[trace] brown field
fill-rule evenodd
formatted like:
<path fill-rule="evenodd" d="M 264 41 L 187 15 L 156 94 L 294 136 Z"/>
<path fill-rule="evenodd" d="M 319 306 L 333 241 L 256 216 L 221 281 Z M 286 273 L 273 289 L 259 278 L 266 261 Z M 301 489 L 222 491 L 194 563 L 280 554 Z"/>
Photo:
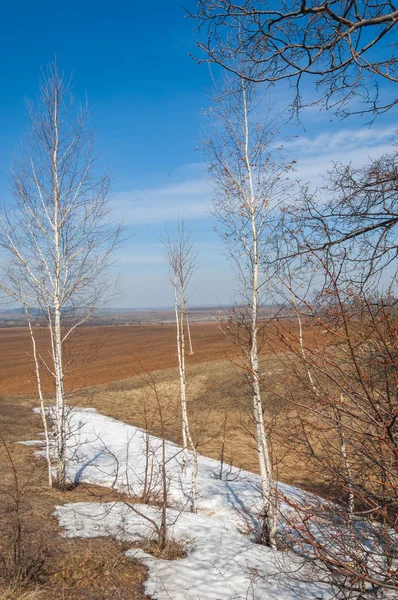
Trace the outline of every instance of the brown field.
<path fill-rule="evenodd" d="M 65 381 L 66 389 L 70 391 L 126 379 L 146 370 L 150 372 L 177 366 L 175 331 L 175 324 L 152 324 L 143 326 L 93 327 L 85 327 L 78 330 L 66 347 L 66 357 L 68 365 Z M 0 329 L 0 394 L 34 394 L 36 388 L 30 340 L 27 328 L 17 327 Z M 224 336 L 216 322 L 191 323 L 191 333 L 193 342 L 194 354 L 190 357 L 187 350 L 187 365 L 209 363 L 237 357 L 238 351 Z M 35 332 L 40 353 L 45 358 L 48 352 L 48 334 L 40 328 Z M 52 378 L 43 372 L 43 382 L 45 391 L 52 391 Z M 267 353 L 273 351 L 272 347 L 267 349 Z"/>
<path fill-rule="evenodd" d="M 154 396 L 148 384 L 149 372 L 158 390 L 162 405 L 167 408 L 166 436 L 179 444 L 181 435 L 175 331 L 175 326 L 170 324 L 141 326 L 105 327 L 82 327 L 66 349 L 70 365 L 66 380 L 66 389 L 72 393 L 68 401 L 78 406 L 92 406 L 104 414 L 137 426 L 145 426 L 156 434 L 161 433 L 154 405 Z M 225 460 L 249 470 L 258 471 L 258 463 L 251 412 L 251 394 L 243 371 L 238 365 L 240 361 L 238 349 L 227 340 L 215 322 L 191 324 L 194 355 L 187 357 L 188 397 L 191 426 L 199 452 L 220 459 L 221 445 L 221 434 L 225 422 Z M 38 402 L 35 398 L 36 384 L 33 369 L 28 331 L 24 328 L 0 329 L 0 414 L 2 406 L 2 395 L 29 395 L 32 408 Z M 289 357 L 282 353 L 274 334 L 276 326 L 272 326 L 269 333 L 273 341 L 262 351 L 261 372 L 267 387 L 271 389 L 283 380 L 283 361 Z M 276 443 L 276 457 L 278 475 L 282 480 L 313 489 L 315 484 L 306 470 L 284 456 L 284 449 Z M 264 404 L 268 420 L 274 419 L 278 413 L 278 429 L 288 428 L 289 408 L 277 406 L 272 395 L 264 393 Z M 36 334 L 40 351 L 44 357 L 48 349 L 44 330 L 38 330 Z M 52 378 L 46 374 L 43 386 L 48 393 L 52 391 Z M 151 419 L 145 423 L 143 405 L 150 407 Z M 294 330 L 296 324 L 284 322 L 283 327 Z"/>
<path fill-rule="evenodd" d="M 175 326 L 170 324 L 158 325 L 103 327 L 83 327 L 71 339 L 66 351 L 69 367 L 65 382 L 67 390 L 72 390 L 121 380 L 135 375 L 145 369 L 152 371 L 176 366 Z M 0 329 L 0 394 L 34 394 L 36 385 L 34 375 L 29 335 L 27 328 Z M 186 358 L 189 364 L 193 364 L 223 360 L 234 350 L 219 329 L 217 323 L 192 323 L 191 329 L 195 355 Z M 41 355 L 45 357 L 48 351 L 47 332 L 38 329 L 36 334 Z M 44 389 L 51 391 L 51 378 L 44 375 Z"/>
<path fill-rule="evenodd" d="M 49 490 L 46 486 L 45 464 L 34 456 L 34 447 L 14 443 L 19 441 L 38 438 L 42 429 L 40 417 L 31 410 L 37 405 L 29 336 L 26 328 L 0 329 L 0 434 L 11 449 L 20 479 L 27 482 L 24 498 L 25 512 L 34 546 L 46 554 L 45 571 L 37 576 L 38 595 L 32 594 L 32 600 L 83 600 L 87 598 L 144 600 L 143 585 L 146 575 L 144 566 L 124 558 L 123 545 L 111 540 L 65 540 L 59 536 L 59 526 L 53 516 L 55 505 L 67 502 L 97 500 L 102 497 L 108 500 L 111 491 L 83 484 L 68 491 Z M 66 380 L 67 388 L 74 391 L 68 401 L 76 405 L 94 407 L 100 412 L 133 425 L 145 427 L 155 434 L 160 434 L 162 427 L 166 438 L 181 443 L 181 428 L 178 375 L 176 370 L 175 329 L 172 324 L 143 326 L 82 328 L 70 344 L 67 353 L 70 360 L 70 369 Z M 195 355 L 187 356 L 188 400 L 192 435 L 199 452 L 220 460 L 224 445 L 224 462 L 258 473 L 258 460 L 254 438 L 254 426 L 251 416 L 251 396 L 244 372 L 237 365 L 237 351 L 225 338 L 215 323 L 193 323 L 191 327 Z M 265 420 L 272 423 L 276 434 L 273 445 L 275 472 L 278 479 L 315 491 L 327 493 L 311 472 L 292 455 L 286 452 L 284 440 L 289 429 L 290 406 L 282 404 L 264 392 Z M 277 388 L 284 380 L 283 362 L 291 358 L 274 342 L 262 353 L 261 372 L 268 389 Z M 43 332 L 37 330 L 38 346 L 44 357 L 48 349 Z M 12 474 L 3 470 L 3 488 L 7 494 L 12 483 Z M 7 541 L 7 521 L 0 515 L 0 538 Z M 162 405 L 164 421 L 161 428 L 157 400 Z M 15 600 L 20 597 L 10 595 L 2 596 L 3 589 L 0 584 L 0 597 Z M 46 391 L 51 391 L 51 380 L 48 376 L 45 380 Z M 0 459 L 5 465 L 4 450 L 0 443 Z"/>

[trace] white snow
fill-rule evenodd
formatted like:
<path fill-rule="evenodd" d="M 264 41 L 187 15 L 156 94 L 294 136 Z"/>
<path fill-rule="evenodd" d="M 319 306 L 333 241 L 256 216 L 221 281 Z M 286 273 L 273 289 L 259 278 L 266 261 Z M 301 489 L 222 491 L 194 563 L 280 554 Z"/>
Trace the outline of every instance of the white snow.
<path fill-rule="evenodd" d="M 149 577 L 145 586 L 146 593 L 153 598 L 161 600 L 226 600 L 242 598 L 254 600 L 296 600 L 300 598 L 321 599 L 330 597 L 326 590 L 314 585 L 302 584 L 282 572 L 286 569 L 291 571 L 300 566 L 297 558 L 295 564 L 292 557 L 279 556 L 268 548 L 253 543 L 245 536 L 237 532 L 235 525 L 223 517 L 219 518 L 168 509 L 168 518 L 173 523 L 168 534 L 183 544 L 188 554 L 186 558 L 171 561 L 158 559 L 138 549 L 131 549 L 125 554 L 138 559 L 149 567 Z M 145 539 L 152 533 L 147 523 L 128 509 L 123 503 L 76 503 L 57 508 L 57 515 L 68 536 L 93 537 L 110 536 L 129 541 Z M 146 505 L 139 508 L 157 520 L 160 512 Z"/>
<path fill-rule="evenodd" d="M 182 449 L 167 440 L 166 445 L 169 502 L 174 508 L 167 509 L 168 537 L 182 543 L 187 553 L 187 557 L 172 561 L 155 558 L 134 547 L 126 553 L 145 563 L 149 570 L 146 593 L 156 600 L 230 600 L 234 599 L 269 600 L 327 599 L 332 596 L 331 590 L 325 586 L 299 582 L 304 576 L 302 571 L 299 578 L 289 577 L 288 572 L 306 568 L 300 559 L 286 552 L 275 552 L 268 548 L 254 543 L 242 528 L 255 524 L 257 514 L 261 507 L 260 476 L 227 466 L 229 481 L 219 480 L 220 462 L 200 455 L 197 484 L 199 513 L 190 513 L 191 465 L 184 476 L 181 467 Z M 69 416 L 70 435 L 68 439 L 68 478 L 74 482 L 88 482 L 140 494 L 144 484 L 146 446 L 150 448 L 148 467 L 152 474 L 154 493 L 159 489 L 159 464 L 162 441 L 154 436 L 147 437 L 144 431 L 100 414 L 93 409 L 74 409 Z M 93 537 L 110 536 L 132 542 L 154 536 L 150 524 L 122 502 L 98 503 L 70 503 L 56 508 L 56 515 L 67 536 Z M 156 507 L 139 504 L 138 508 L 153 519 L 160 523 L 160 511 Z M 283 491 L 291 496 L 302 496 L 304 492 L 284 484 Z"/>

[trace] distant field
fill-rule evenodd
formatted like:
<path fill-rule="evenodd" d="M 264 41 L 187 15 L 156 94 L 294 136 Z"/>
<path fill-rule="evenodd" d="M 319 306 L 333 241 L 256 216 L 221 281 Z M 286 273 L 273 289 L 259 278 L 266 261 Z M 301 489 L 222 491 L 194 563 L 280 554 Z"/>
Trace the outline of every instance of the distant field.
<path fill-rule="evenodd" d="M 65 381 L 67 390 L 76 392 L 72 401 L 79 406 L 94 407 L 104 414 L 137 426 L 147 427 L 156 434 L 160 433 L 155 399 L 147 376 L 141 376 L 145 368 L 152 373 L 165 414 L 165 432 L 168 439 L 181 443 L 181 432 L 175 330 L 172 324 L 149 324 L 141 326 L 84 327 L 80 329 L 69 345 L 67 351 L 70 367 Z M 187 355 L 187 394 L 193 436 L 200 452 L 211 457 L 220 458 L 223 431 L 225 446 L 225 460 L 249 470 L 258 471 L 258 457 L 253 435 L 252 400 L 244 371 L 238 368 L 238 351 L 225 337 L 215 322 L 191 323 L 194 356 Z M 268 422 L 279 416 L 274 424 L 278 432 L 274 446 L 278 475 L 285 482 L 297 484 L 313 491 L 322 491 L 305 465 L 298 465 L 295 457 L 287 454 L 282 442 L 290 426 L 290 407 L 280 403 L 266 392 L 283 384 L 285 377 L 284 359 L 288 357 L 274 337 L 275 327 L 271 325 L 270 332 L 273 341 L 263 351 L 260 370 L 264 383 L 264 406 Z M 26 404 L 32 407 L 37 405 L 36 390 L 28 331 L 24 328 L 0 329 L 0 422 L 7 405 L 18 407 Z M 49 351 L 44 332 L 37 329 L 38 346 L 43 357 Z M 52 380 L 46 375 L 44 381 L 46 392 L 52 391 Z M 283 327 L 295 330 L 295 322 L 283 321 Z M 18 420 L 18 409 L 11 417 Z M 312 334 L 307 331 L 306 340 Z M 149 413 L 143 413 L 145 406 Z"/>
<path fill-rule="evenodd" d="M 104 384 L 134 376 L 146 369 L 152 371 L 176 366 L 176 353 L 175 326 L 170 324 L 158 325 L 106 327 L 85 327 L 78 330 L 66 349 L 66 355 L 69 365 L 65 382 L 67 390 Z M 20 327 L 0 329 L 0 394 L 33 394 L 36 388 L 28 329 Z M 234 347 L 227 341 L 218 327 L 217 322 L 191 323 L 194 356 L 187 356 L 187 363 L 193 364 L 223 360 L 236 353 Z M 40 352 L 44 358 L 48 354 L 48 345 L 45 333 L 38 329 L 36 333 Z M 48 375 L 42 374 L 45 391 L 51 391 L 51 380 Z"/>
<path fill-rule="evenodd" d="M 177 367 L 175 324 L 170 323 L 158 324 L 118 326 L 88 326 L 77 329 L 65 349 L 65 356 L 67 367 L 65 386 L 68 391 L 109 383 L 132 377 L 146 370 L 150 372 Z M 36 390 L 31 344 L 27 328 L 23 327 L 0 328 L 0 395 L 9 394 L 34 394 Z M 239 354 L 237 348 L 224 336 L 217 322 L 191 322 L 191 330 L 194 354 L 189 357 L 187 340 L 186 365 L 209 363 L 236 358 Z M 43 358 L 48 357 L 49 346 L 47 332 L 38 327 L 35 331 L 39 352 Z M 53 390 L 51 377 L 43 369 L 42 382 L 45 391 L 49 392 Z M 272 353 L 278 344 L 275 340 L 262 352 L 268 354 Z M 296 324 L 284 319 L 284 327 L 295 330 Z M 275 326 L 270 328 L 275 333 Z"/>
<path fill-rule="evenodd" d="M 175 317 L 174 308 L 142 309 L 118 309 L 112 308 L 108 309 L 97 310 L 86 322 L 86 326 L 118 326 L 158 324 L 173 324 Z M 226 318 L 230 310 L 228 307 L 213 306 L 204 307 L 198 306 L 189 308 L 189 320 L 191 323 L 196 322 L 214 322 Z M 25 316 L 22 309 L 0 309 L 0 328 L 20 327 L 25 325 Z M 259 308 L 259 312 L 260 318 L 268 318 L 277 312 L 281 313 L 280 307 L 270 305 Z M 40 314 L 33 314 L 40 321 Z"/>

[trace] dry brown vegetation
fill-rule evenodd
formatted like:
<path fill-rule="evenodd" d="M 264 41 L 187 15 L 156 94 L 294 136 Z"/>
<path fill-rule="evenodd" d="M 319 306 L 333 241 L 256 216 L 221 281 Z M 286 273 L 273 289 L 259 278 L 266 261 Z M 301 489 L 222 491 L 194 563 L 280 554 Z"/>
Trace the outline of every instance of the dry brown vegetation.
<path fill-rule="evenodd" d="M 176 366 L 175 325 L 170 324 L 156 325 L 107 327 L 82 327 L 72 336 L 71 341 L 66 344 L 66 356 L 68 367 L 65 382 L 67 390 L 74 390 L 119 381 L 143 372 L 143 365 L 151 372 Z M 0 394 L 36 394 L 36 385 L 28 328 L 19 328 L 0 329 Z M 217 322 L 191 323 L 194 354 L 187 357 L 187 364 L 192 365 L 214 362 L 237 357 L 237 351 L 225 337 L 221 331 Z M 45 357 L 48 351 L 48 331 L 36 327 L 36 335 L 39 352 Z M 46 392 L 52 391 L 53 381 L 43 370 L 43 385 Z M 272 352 L 273 348 L 268 348 L 265 352 Z M 296 325 L 290 325 L 294 330 Z"/>
<path fill-rule="evenodd" d="M 42 426 L 39 417 L 31 411 L 38 403 L 34 395 L 2 395 L 0 399 L 0 431 L 11 445 L 20 477 L 27 481 L 27 513 L 35 546 L 45 553 L 45 569 L 38 576 L 40 587 L 38 597 L 76 599 L 91 597 L 105 600 L 112 598 L 144 598 L 142 584 L 145 579 L 145 568 L 124 557 L 124 545 L 111 540 L 62 540 L 53 512 L 56 505 L 68 502 L 108 499 L 112 492 L 91 486 L 80 485 L 75 489 L 63 492 L 46 487 L 45 465 L 34 457 L 34 447 L 13 444 L 18 441 L 39 437 Z M 147 428 L 154 434 L 161 433 L 154 391 L 148 379 L 150 372 L 168 416 L 163 425 L 166 437 L 181 444 L 181 420 L 179 406 L 179 387 L 174 344 L 174 326 L 160 326 L 84 329 L 75 343 L 76 357 L 69 383 L 87 385 L 70 396 L 69 401 L 77 406 L 95 407 L 99 412 L 130 424 Z M 188 357 L 187 390 L 192 435 L 199 451 L 203 454 L 251 471 L 258 472 L 258 461 L 251 410 L 250 386 L 237 356 L 214 322 L 192 325 L 195 355 Z M 315 491 L 327 493 L 319 480 L 286 449 L 286 434 L 294 417 L 291 406 L 270 392 L 285 384 L 284 362 L 294 358 L 294 353 L 280 353 L 280 341 L 275 337 L 263 352 L 260 371 L 264 386 L 264 401 L 267 423 L 272 427 L 275 471 L 278 479 Z M 24 339 L 24 330 L 2 330 L 4 344 L 9 341 L 6 371 L 2 373 L 1 382 L 6 389 L 24 391 L 34 389 L 34 382 L 28 378 L 30 366 L 27 345 L 24 360 L 16 360 Z M 80 362 L 80 352 L 97 347 L 88 363 Z M 131 372 L 134 376 L 114 381 L 114 371 L 125 374 Z M 294 324 L 285 322 L 284 327 L 294 331 Z M 39 532 L 46 531 L 44 541 Z M 228 465 L 222 474 L 227 477 Z M 156 369 L 164 365 L 169 368 Z"/>
<path fill-rule="evenodd" d="M 205 364 L 189 365 L 187 373 L 187 390 L 192 436 L 201 454 L 220 460 L 224 451 L 224 462 L 249 471 L 258 472 L 258 459 L 254 434 L 254 425 L 251 415 L 251 402 L 250 389 L 242 370 L 236 363 L 226 360 Z M 101 413 L 136 426 L 147 427 L 154 434 L 160 434 L 160 426 L 155 405 L 156 399 L 149 388 L 146 375 L 142 374 L 131 378 L 83 390 L 74 396 L 74 401 L 77 406 L 95 407 Z M 287 453 L 283 440 L 288 427 L 291 407 L 280 402 L 272 395 L 264 401 L 267 420 L 274 429 L 274 457 L 277 476 L 280 480 L 312 490 L 322 491 L 305 465 L 299 465 L 291 453 Z M 177 369 L 165 369 L 155 373 L 156 384 L 160 396 L 174 414 L 168 414 L 166 433 L 168 439 L 181 444 L 181 425 L 179 410 L 179 387 Z M 283 378 L 283 367 L 278 356 L 266 355 L 261 362 L 261 373 L 270 388 L 277 386 Z"/>
<path fill-rule="evenodd" d="M 0 600 L 83 600 L 91 597 L 100 600 L 144 599 L 143 584 L 146 578 L 145 567 L 124 556 L 125 545 L 110 539 L 83 540 L 62 538 L 57 522 L 53 514 L 56 506 L 68 502 L 97 500 L 105 496 L 108 500 L 110 492 L 94 486 L 80 486 L 65 492 L 48 488 L 44 464 L 34 456 L 34 447 L 14 443 L 22 440 L 38 438 L 41 430 L 41 419 L 31 411 L 35 400 L 28 397 L 3 397 L 1 398 L 0 421 L 0 430 L 7 444 L 16 468 L 20 484 L 24 489 L 22 496 L 22 518 L 26 541 L 26 551 L 34 554 L 25 556 L 27 560 L 34 557 L 37 567 L 30 581 L 19 587 L 3 578 L 0 584 Z M 0 525 L 3 535 L 5 529 L 10 527 L 10 515 L 5 514 L 4 498 L 9 491 L 13 491 L 12 473 L 8 466 L 3 446 L 1 450 L 2 476 L 1 488 L 2 502 Z M 2 557 L 8 557 L 10 537 L 0 535 L 0 553 Z"/>
<path fill-rule="evenodd" d="M 62 538 L 53 514 L 55 506 L 67 502 L 109 500 L 113 492 L 92 486 L 82 485 L 64 492 L 47 488 L 44 462 L 34 456 L 35 447 L 15 443 L 27 439 L 40 439 L 42 424 L 39 417 L 31 411 L 37 404 L 34 389 L 28 334 L 22 328 L 1 330 L 2 362 L 0 408 L 0 429 L 14 460 L 19 479 L 24 488 L 23 499 L 23 519 L 27 523 L 28 547 L 34 548 L 36 562 L 42 564 L 33 575 L 27 589 L 14 589 L 5 582 L 0 592 L 5 600 L 30 599 L 81 599 L 90 597 L 102 600 L 125 598 L 144 598 L 143 585 L 146 575 L 145 568 L 124 556 L 124 545 L 112 540 L 70 540 Z M 69 349 L 75 358 L 71 371 L 69 389 L 83 385 L 88 386 L 69 397 L 70 401 L 79 406 L 93 406 L 103 413 L 131 424 L 148 427 L 154 434 L 161 433 L 153 393 L 148 385 L 146 370 L 153 372 L 157 388 L 168 412 L 166 437 L 180 443 L 181 432 L 178 399 L 178 386 L 173 325 L 107 328 L 84 328 Z M 236 365 L 237 356 L 215 323 L 193 323 L 192 328 L 195 355 L 189 357 L 188 376 L 188 398 L 194 437 L 200 452 L 218 459 L 224 450 L 224 461 L 251 470 L 257 470 L 257 460 L 250 413 L 250 393 L 241 370 Z M 278 376 L 277 360 L 269 354 L 263 360 L 262 371 L 270 383 Z M 12 473 L 6 466 L 2 490 L 12 489 Z M 284 467 L 282 478 L 293 480 L 288 467 Z M 41 351 L 45 351 L 44 339 L 40 331 L 39 340 Z M 181 557 L 181 548 L 172 548 L 173 556 Z M 118 381 L 112 379 L 133 373 L 137 374 Z M 90 355 L 88 361 L 81 359 L 85 352 Z M 2 551 L 7 551 L 3 535 Z M 301 479 L 296 470 L 294 481 Z M 2 456 L 3 467 L 7 462 L 6 458 Z M 273 406 L 267 408 L 272 415 Z M 0 519 L 6 525 L 8 519 Z"/>
<path fill-rule="evenodd" d="M 167 438 L 181 444 L 181 432 L 178 398 L 178 379 L 174 324 L 120 327 L 82 328 L 69 347 L 69 354 L 73 360 L 66 382 L 67 389 L 76 391 L 68 400 L 78 406 L 92 406 L 104 414 L 137 426 L 145 426 L 144 406 L 149 406 L 153 403 L 145 371 L 156 372 L 156 383 L 167 407 L 173 406 L 174 416 L 167 420 Z M 251 411 L 251 396 L 244 372 L 239 366 L 239 353 L 224 336 L 217 323 L 193 323 L 191 327 L 194 350 L 193 356 L 187 356 L 188 386 L 187 392 L 194 439 L 200 452 L 220 460 L 224 436 L 224 461 L 248 470 L 258 471 L 258 464 Z M 30 394 L 36 392 L 27 330 L 20 328 L 0 330 L 0 349 L 2 364 L 0 376 L 0 392 L 16 394 Z M 277 476 L 285 481 L 313 489 L 317 484 L 304 468 L 291 463 L 282 445 L 275 444 Z M 263 351 L 261 374 L 267 388 L 272 389 L 284 379 L 283 368 L 278 352 L 280 341 L 273 335 Z M 277 428 L 283 431 L 289 418 L 288 406 L 282 412 L 271 394 L 264 401 L 268 418 L 277 419 Z M 160 433 L 155 409 L 147 424 L 152 433 Z M 40 331 L 38 340 L 42 353 L 46 350 L 44 333 Z M 284 322 L 285 329 L 295 332 L 295 323 Z M 51 389 L 51 379 L 45 381 L 47 392 Z M 32 398 L 26 401 L 33 407 L 37 401 Z M 274 326 L 269 326 L 270 333 L 275 333 Z"/>

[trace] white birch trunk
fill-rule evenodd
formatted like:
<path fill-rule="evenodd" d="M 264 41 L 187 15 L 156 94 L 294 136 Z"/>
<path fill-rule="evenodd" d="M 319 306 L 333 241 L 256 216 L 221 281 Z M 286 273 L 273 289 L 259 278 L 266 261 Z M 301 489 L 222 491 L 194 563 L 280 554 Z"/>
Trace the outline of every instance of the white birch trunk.
<path fill-rule="evenodd" d="M 56 405 L 56 438 L 57 454 L 56 459 L 57 483 L 61 488 L 65 486 L 66 480 L 66 431 L 64 397 L 64 382 L 63 363 L 61 317 L 61 246 L 60 233 L 61 225 L 60 204 L 60 196 L 58 174 L 58 155 L 59 135 L 58 112 L 58 96 L 55 94 L 54 101 L 53 123 L 54 127 L 54 142 L 52 162 L 53 191 L 54 213 L 53 219 L 54 237 L 54 255 L 55 259 L 54 270 L 54 315 L 53 340 L 55 387 Z"/>
<path fill-rule="evenodd" d="M 180 386 L 180 402 L 182 422 L 183 450 L 182 464 L 183 472 L 185 475 L 188 456 L 188 445 L 192 452 L 194 464 L 193 464 L 191 484 L 192 496 L 192 511 L 197 513 L 197 489 L 196 485 L 198 466 L 197 452 L 190 433 L 188 416 L 186 398 L 186 384 L 185 361 L 185 339 L 184 328 L 185 304 L 185 291 L 183 287 L 181 290 L 181 309 L 179 309 L 178 294 L 178 286 L 176 277 L 174 281 L 175 301 L 175 309 L 177 340 L 177 350 L 179 370 Z"/>
<path fill-rule="evenodd" d="M 50 443 L 47 420 L 44 403 L 44 399 L 42 391 L 40 370 L 35 337 L 34 335 L 30 317 L 27 307 L 25 305 L 25 313 L 27 318 L 29 331 L 31 339 L 35 368 L 35 372 L 38 394 L 40 405 L 40 412 L 44 429 L 46 449 L 45 453 L 48 473 L 48 484 L 51 489 L 52 485 L 52 467 Z"/>
<path fill-rule="evenodd" d="M 197 491 L 196 484 L 198 468 L 198 463 L 197 452 L 190 432 L 185 391 L 186 387 L 185 356 L 185 345 L 184 322 L 184 315 L 187 320 L 186 310 L 185 289 L 182 285 L 181 294 L 181 325 L 180 332 L 182 365 L 183 369 L 184 387 L 183 418 L 187 440 L 193 455 L 193 463 L 191 484 L 192 494 L 192 510 L 195 514 L 197 511 Z"/>
<path fill-rule="evenodd" d="M 302 321 L 293 293 L 292 292 L 292 297 L 291 301 L 294 307 L 299 328 L 299 338 L 300 352 L 302 356 L 304 363 L 308 379 L 313 390 L 317 397 L 318 396 L 318 392 L 312 375 L 311 370 L 306 357 L 306 353 L 304 345 Z"/>
<path fill-rule="evenodd" d="M 187 441 L 186 421 L 184 417 L 186 410 L 185 411 L 186 401 L 185 376 L 181 347 L 180 318 L 179 313 L 178 290 L 177 280 L 174 281 L 175 304 L 176 333 L 177 341 L 177 353 L 179 374 L 180 386 L 180 404 L 182 419 L 183 456 L 182 460 L 183 466 L 184 473 L 186 468 L 187 455 L 188 439 Z"/>
<path fill-rule="evenodd" d="M 342 420 L 341 412 L 339 407 L 335 407 L 335 413 L 340 443 L 340 450 L 343 460 L 347 478 L 348 496 L 348 518 L 351 530 L 352 526 L 352 520 L 355 508 L 355 496 L 352 489 L 352 484 L 353 478 L 351 462 L 348 455 L 346 444 L 346 440 L 344 426 Z M 343 393 L 340 396 L 340 402 L 343 403 Z"/>
<path fill-rule="evenodd" d="M 189 321 L 188 317 L 188 313 L 186 311 L 186 320 L 188 337 L 189 343 L 189 347 L 190 351 L 189 352 L 190 355 L 193 355 L 193 351 L 191 335 Z"/>
<path fill-rule="evenodd" d="M 264 423 L 259 374 L 258 339 L 259 276 L 259 243 L 257 231 L 255 209 L 255 196 L 252 169 L 249 152 L 249 129 L 247 103 L 245 85 L 242 81 L 245 145 L 244 152 L 250 192 L 249 208 L 252 239 L 251 240 L 251 281 L 252 285 L 251 292 L 251 332 L 250 365 L 251 380 L 253 395 L 253 414 L 256 426 L 257 447 L 262 484 L 263 504 L 263 534 L 266 540 L 272 548 L 276 548 L 276 533 L 277 529 L 276 510 L 276 500 L 272 476 L 272 470 L 269 445 Z"/>
<path fill-rule="evenodd" d="M 66 431 L 63 376 L 62 353 L 62 339 L 60 311 L 58 305 L 55 310 L 54 327 L 54 334 L 55 358 L 54 362 L 55 372 L 56 400 L 56 436 L 57 454 L 56 458 L 57 482 L 60 487 L 64 487 L 66 482 Z"/>

